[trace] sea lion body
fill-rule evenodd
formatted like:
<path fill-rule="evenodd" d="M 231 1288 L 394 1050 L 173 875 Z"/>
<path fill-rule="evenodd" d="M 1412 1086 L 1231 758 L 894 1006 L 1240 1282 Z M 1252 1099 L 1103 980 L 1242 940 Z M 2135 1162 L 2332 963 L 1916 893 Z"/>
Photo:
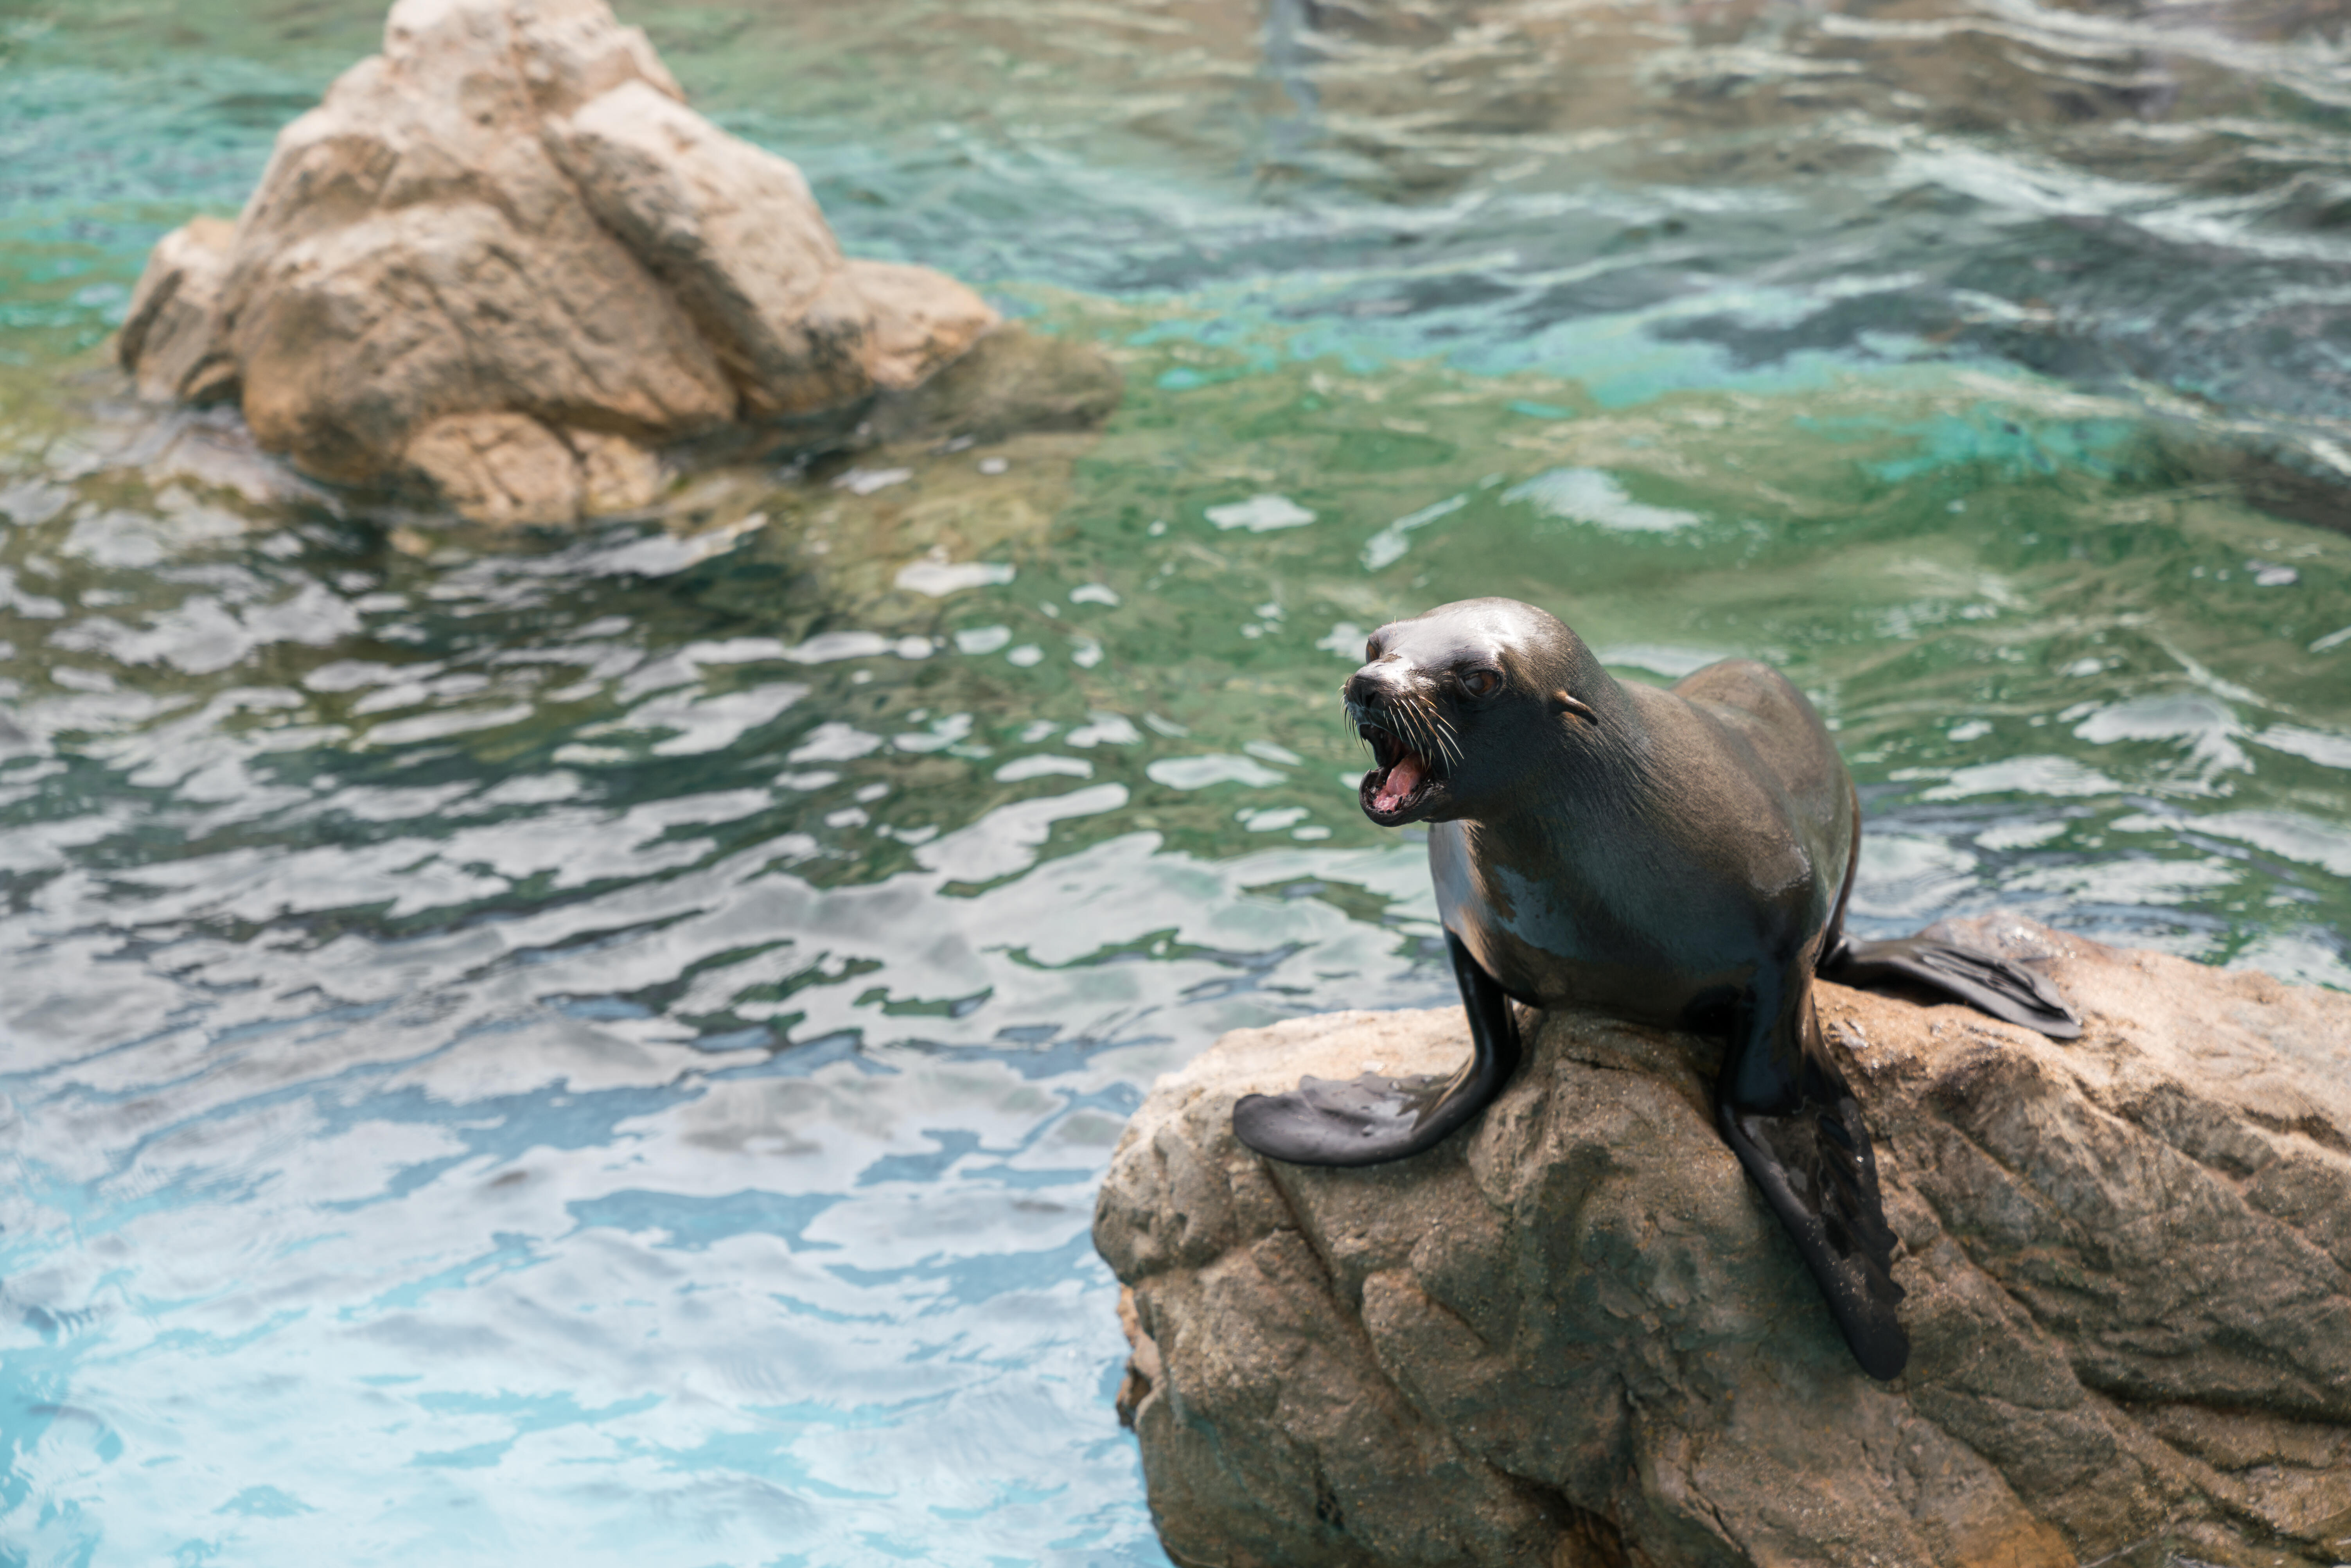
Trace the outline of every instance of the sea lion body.
<path fill-rule="evenodd" d="M 1761 964 L 1781 963 L 1823 938 L 1835 914 L 1858 843 L 1854 790 L 1817 712 L 1779 672 L 1746 660 L 1709 665 L 1670 690 L 1620 687 L 1638 716 L 1638 740 L 1612 761 L 1608 786 L 1595 789 L 1583 768 L 1559 771 L 1562 800 L 1494 821 L 1458 818 L 1431 825 L 1430 863 L 1442 920 L 1510 995 L 1534 1007 L 1584 1006 L 1638 1021 L 1677 1027 L 1736 993 Z"/>
<path fill-rule="evenodd" d="M 1842 929 L 1861 832 L 1856 794 L 1824 723 L 1798 689 L 1767 665 L 1736 659 L 1705 667 L 1667 690 L 1618 684 L 1570 629 L 1533 606 L 1491 599 L 1460 601 L 1380 628 L 1344 689 L 1350 716 L 1375 755 L 1359 789 L 1365 815 L 1384 827 L 1428 821 L 1431 873 L 1473 1040 L 1472 1061 L 1451 1079 L 1304 1081 L 1290 1093 L 1246 1096 L 1235 1105 L 1235 1131 L 1247 1145 L 1283 1160 L 1338 1166 L 1383 1163 L 1432 1148 L 1489 1103 L 1517 1067 L 1520 1040 L 1506 997 L 1536 1008 L 1574 1008 L 1721 1036 L 1727 1048 L 1716 1087 L 1716 1125 L 1797 1245 L 1861 1367 L 1880 1379 L 1897 1375 L 1908 1355 L 1869 1133 L 1860 1107 L 1823 1043 L 1811 993 L 1815 975 L 1926 987 L 2061 1038 L 2079 1032 L 2070 1010 L 2034 977 L 2000 959 L 1923 937 L 1857 945 Z"/>

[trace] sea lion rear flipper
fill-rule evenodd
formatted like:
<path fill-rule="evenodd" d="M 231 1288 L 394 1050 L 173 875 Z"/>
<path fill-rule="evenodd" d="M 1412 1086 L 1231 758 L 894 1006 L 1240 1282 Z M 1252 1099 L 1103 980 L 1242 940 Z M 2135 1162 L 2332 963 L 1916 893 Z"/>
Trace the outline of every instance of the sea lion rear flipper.
<path fill-rule="evenodd" d="M 1381 1164 L 1407 1157 L 1435 1145 L 1493 1101 L 1516 1068 L 1520 1048 L 1506 995 L 1448 929 L 1446 936 L 1468 1020 L 1474 1051 L 1468 1063 L 1449 1078 L 1420 1077 L 1400 1080 L 1366 1072 L 1349 1082 L 1304 1077 L 1296 1090 L 1279 1095 L 1245 1095 L 1234 1105 L 1233 1128 L 1241 1144 L 1263 1155 L 1294 1164 L 1346 1166 Z"/>
<path fill-rule="evenodd" d="M 2072 1040 L 2081 1034 L 2080 1019 L 2045 980 L 2020 965 L 1983 952 L 1922 936 L 1895 940 L 1868 942 L 1845 939 L 1819 967 L 1820 977 L 1839 983 L 1870 989 L 1890 982 L 1916 985 L 1948 996 L 1991 1015 L 2059 1040 Z"/>
<path fill-rule="evenodd" d="M 1769 1027 L 1740 1030 L 1718 1082 L 1718 1129 L 1770 1203 L 1820 1287 L 1856 1362 L 1872 1377 L 1887 1381 L 1904 1370 L 1910 1345 L 1896 1309 L 1906 1293 L 1890 1274 L 1896 1237 L 1886 1223 L 1869 1133 L 1856 1101 L 1819 1043 L 1807 995 L 1800 1017 L 1783 1017 Z"/>
<path fill-rule="evenodd" d="M 1718 1107 L 1719 1128 L 1781 1220 L 1817 1282 L 1855 1360 L 1867 1375 L 1883 1381 L 1897 1375 L 1907 1364 L 1909 1343 L 1896 1310 L 1906 1292 L 1891 1277 L 1892 1234 L 1886 1225 L 1865 1133 L 1850 1095 L 1827 1106 L 1810 1102 L 1784 1117 L 1740 1110 L 1725 1103 Z"/>

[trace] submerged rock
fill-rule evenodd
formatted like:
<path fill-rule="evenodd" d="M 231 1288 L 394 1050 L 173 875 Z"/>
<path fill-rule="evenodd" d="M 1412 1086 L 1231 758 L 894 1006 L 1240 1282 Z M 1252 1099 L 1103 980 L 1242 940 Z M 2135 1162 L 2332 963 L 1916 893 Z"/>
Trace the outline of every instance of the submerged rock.
<path fill-rule="evenodd" d="M 549 522 L 643 505 L 658 476 L 653 448 L 759 422 L 836 414 L 845 429 L 877 393 L 905 393 L 997 325 L 997 314 L 967 287 L 926 267 L 846 259 L 796 167 L 696 116 L 638 28 L 620 26 L 602 0 L 398 0 L 387 21 L 384 51 L 343 73 L 319 107 L 287 125 L 239 222 L 198 219 L 158 244 L 119 339 L 120 359 L 152 400 L 238 401 L 257 439 L 311 476 L 344 484 L 418 484 L 479 520 Z"/>
<path fill-rule="evenodd" d="M 1877 1385 L 1855 1367 L 1797 1254 L 1711 1124 L 1715 1043 L 1587 1016 L 1543 1016 L 1518 1079 L 1479 1123 L 1431 1153 L 1389 1167 L 1323 1171 L 1267 1163 L 1231 1137 L 1233 1101 L 1316 1075 L 1450 1071 L 1468 1052 L 1459 1010 L 1315 1017 L 1234 1034 L 1155 1086 L 1122 1142 L 1099 1203 L 1094 1239 L 1124 1284 L 1133 1356 L 1120 1406 L 1140 1437 L 1152 1507 L 1171 1555 L 1185 1564 L 1804 1564 L 2331 1563 L 2351 1560 L 2351 998 L 2062 936 L 2012 918 L 1964 923 L 1966 940 L 2040 962 L 2085 1017 L 2084 1038 L 2061 1044 L 1968 1011 L 1816 985 L 1823 1026 L 1871 1113 L 1915 1354 L 1900 1380 Z"/>
<path fill-rule="evenodd" d="M 1033 333 L 1015 322 L 985 336 L 964 356 L 918 385 L 877 399 L 864 434 L 883 442 L 942 437 L 967 442 L 994 442 L 1020 432 L 1092 430 L 1107 419 L 1120 402 L 1123 384 L 1116 366 L 1091 343 Z"/>

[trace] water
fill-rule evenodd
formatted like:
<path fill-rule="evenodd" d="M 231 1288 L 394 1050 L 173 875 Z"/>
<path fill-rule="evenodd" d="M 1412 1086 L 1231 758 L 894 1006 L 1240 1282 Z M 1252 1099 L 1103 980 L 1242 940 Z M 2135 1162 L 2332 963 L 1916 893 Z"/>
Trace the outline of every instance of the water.
<path fill-rule="evenodd" d="M 1109 1408 L 1124 1346 L 1087 1234 L 1093 1182 L 1148 1081 L 1229 1028 L 1315 1009 L 1445 999 L 1419 848 L 1362 821 L 1334 692 L 1369 626 L 1448 598 L 1504 591 L 1555 608 L 1632 678 L 1667 679 L 1727 652 L 1776 659 L 1833 715 L 1871 819 L 1855 925 L 1875 935 L 2001 904 L 2095 936 L 2351 987 L 2351 537 L 2308 525 L 2347 515 L 2351 98 L 2334 8 L 1500 5 L 1358 13 L 1273 2 L 634 7 L 701 107 L 802 162 L 851 250 L 946 266 L 1032 324 L 1113 353 L 1129 391 L 1107 431 L 705 478 L 658 519 L 500 542 L 438 519 L 340 508 L 251 456 L 231 424 L 131 410 L 98 351 L 154 237 L 195 211 L 234 212 L 280 124 L 374 41 L 381 13 L 347 3 L 52 5 L 0 4 L 0 1007 L 9 1182 L 0 1202 L 0 1563 L 1158 1563 L 1132 1447 Z M 893 586 L 930 553 L 976 570 Z"/>

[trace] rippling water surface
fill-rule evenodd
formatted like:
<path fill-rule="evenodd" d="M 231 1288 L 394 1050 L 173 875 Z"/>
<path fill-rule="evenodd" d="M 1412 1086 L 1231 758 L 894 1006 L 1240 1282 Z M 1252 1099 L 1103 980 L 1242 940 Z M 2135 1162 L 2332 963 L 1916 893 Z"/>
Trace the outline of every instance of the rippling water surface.
<path fill-rule="evenodd" d="M 1555 608 L 1632 679 L 1667 680 L 1729 652 L 1776 659 L 1833 715 L 1871 816 L 1856 924 L 1881 933 L 2000 904 L 2099 936 L 2351 987 L 2351 86 L 2336 5 L 1725 4 L 835 4 L 632 7 L 705 110 L 802 162 L 850 249 L 947 267 L 1041 329 L 1100 343 L 1128 386 L 1108 429 L 703 476 L 653 517 L 506 540 L 310 491 L 250 453 L 233 423 L 131 408 L 99 350 L 157 235 L 243 201 L 277 129 L 376 37 L 365 3 L 0 5 L 0 1561 L 29 1563 L 1158 1563 L 1132 1448 L 1109 1406 L 1124 1345 L 1087 1234 L 1093 1183 L 1148 1081 L 1229 1028 L 1328 1008 L 1446 998 L 1419 848 L 1362 821 L 1334 692 L 1369 626 L 1448 598 L 1504 591 Z"/>

